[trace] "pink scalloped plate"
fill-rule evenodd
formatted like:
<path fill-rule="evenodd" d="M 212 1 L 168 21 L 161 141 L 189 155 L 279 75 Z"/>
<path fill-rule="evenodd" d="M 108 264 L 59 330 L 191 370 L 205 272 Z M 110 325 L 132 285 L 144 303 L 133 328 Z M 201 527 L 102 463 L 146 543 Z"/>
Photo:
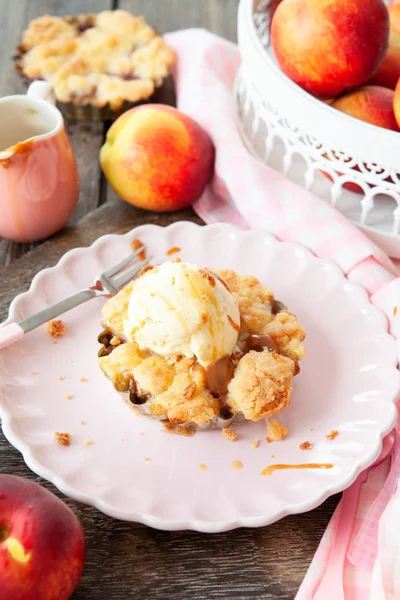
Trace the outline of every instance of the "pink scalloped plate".
<path fill-rule="evenodd" d="M 239 437 L 234 443 L 225 439 L 219 430 L 199 432 L 190 438 L 165 432 L 160 422 L 136 415 L 114 390 L 96 365 L 102 299 L 95 299 L 63 315 L 67 333 L 56 341 L 41 327 L 10 348 L 0 352 L 0 405 L 4 435 L 22 454 L 30 469 L 54 483 L 67 496 L 94 506 L 110 516 L 168 530 L 192 529 L 207 532 L 219 532 L 241 526 L 264 526 L 290 514 L 314 509 L 331 494 L 344 490 L 379 454 L 384 435 L 394 426 L 400 382 L 394 338 L 387 333 L 386 317 L 370 303 L 366 291 L 348 280 L 336 265 L 316 258 L 303 246 L 279 242 L 262 231 L 241 231 L 222 223 L 203 227 L 181 221 L 166 228 L 144 225 L 124 235 L 107 235 L 98 239 L 91 247 L 70 250 L 55 267 L 39 272 L 28 291 L 13 299 L 8 321 L 21 319 L 91 283 L 95 275 L 128 255 L 132 238 L 140 239 L 156 262 L 166 261 L 169 248 L 180 247 L 180 258 L 214 268 L 232 268 L 242 274 L 256 275 L 296 314 L 307 333 L 307 355 L 295 380 L 291 406 L 280 416 L 290 433 L 282 442 L 266 443 L 265 423 L 248 423 L 235 427 Z M 332 463 L 334 468 L 277 471 L 262 477 L 263 468 L 275 464 Z M 70 446 L 61 446 L 55 441 L 54 431 L 69 432 L 72 437 Z M 313 446 L 311 450 L 300 450 L 299 445 L 308 440 Z M 325 436 L 335 429 L 340 434 L 332 441 Z M 233 461 L 242 461 L 242 469 L 234 468 Z M 261 443 L 256 448 L 251 444 L 256 439 Z"/>

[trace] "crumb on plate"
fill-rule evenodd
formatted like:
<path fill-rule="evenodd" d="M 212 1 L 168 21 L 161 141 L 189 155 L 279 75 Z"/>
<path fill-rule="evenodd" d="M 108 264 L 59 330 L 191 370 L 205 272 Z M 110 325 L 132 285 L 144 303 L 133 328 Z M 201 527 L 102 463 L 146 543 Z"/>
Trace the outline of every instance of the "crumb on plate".
<path fill-rule="evenodd" d="M 71 434 L 66 432 L 60 432 L 56 431 L 54 434 L 57 442 L 61 445 L 66 446 L 70 445 L 71 441 Z"/>
<path fill-rule="evenodd" d="M 95 486 L 97 487 L 101 487 L 101 484 L 96 483 Z"/>
<path fill-rule="evenodd" d="M 397 313 L 398 308 L 396 305 L 393 310 L 393 316 L 395 317 Z"/>
<path fill-rule="evenodd" d="M 63 336 L 65 332 L 65 326 L 62 320 L 53 320 L 48 322 L 46 326 L 46 330 L 47 334 L 53 337 L 57 338 Z"/>
<path fill-rule="evenodd" d="M 232 461 L 232 467 L 237 470 L 241 470 L 243 467 L 243 463 L 239 460 L 236 460 Z"/>
<path fill-rule="evenodd" d="M 145 434 L 142 432 L 140 432 L 140 436 L 143 436 Z"/>
<path fill-rule="evenodd" d="M 32 371 L 31 374 L 33 375 L 37 375 L 38 373 L 34 371 Z"/>
<path fill-rule="evenodd" d="M 279 441 L 286 437 L 288 433 L 287 428 L 283 425 L 276 419 L 273 419 L 267 423 L 267 428 L 268 438 L 273 441 Z"/>
<path fill-rule="evenodd" d="M 258 448 L 260 444 L 260 441 L 258 440 L 254 440 L 251 445 L 252 445 L 253 448 Z"/>
<path fill-rule="evenodd" d="M 299 448 L 302 450 L 310 450 L 314 447 L 313 446 L 309 441 L 305 441 L 299 445 Z"/>
<path fill-rule="evenodd" d="M 181 248 L 176 246 L 170 248 L 166 251 L 166 255 L 169 256 L 175 253 L 177 253 L 181 251 Z"/>
<path fill-rule="evenodd" d="M 82 420 L 80 422 L 81 425 L 85 425 L 86 423 L 86 421 Z"/>
<path fill-rule="evenodd" d="M 141 241 L 135 238 L 131 240 L 131 247 L 132 251 L 135 251 L 142 247 L 143 247 L 143 245 Z M 144 260 L 146 257 L 146 253 L 144 248 L 143 248 L 142 252 L 139 253 L 137 257 L 140 260 Z"/>
<path fill-rule="evenodd" d="M 87 382 L 87 379 L 85 377 L 81 377 L 80 380 L 80 382 Z"/>
<path fill-rule="evenodd" d="M 226 427 L 222 429 L 222 434 L 225 438 L 226 439 L 230 441 L 236 441 L 237 437 L 237 434 L 230 429 L 229 427 Z"/>
<path fill-rule="evenodd" d="M 61 375 L 59 375 L 59 380 L 61 381 L 65 379 L 65 377 Z"/>
<path fill-rule="evenodd" d="M 208 468 L 206 464 L 202 463 L 200 463 L 199 468 L 200 471 L 207 471 Z"/>
<path fill-rule="evenodd" d="M 339 434 L 340 433 L 336 430 L 332 430 L 331 433 L 325 435 L 326 439 L 330 440 L 334 440 Z"/>
<path fill-rule="evenodd" d="M 73 397 L 72 394 L 68 393 L 65 395 L 65 397 L 68 401 L 69 400 Z"/>
<path fill-rule="evenodd" d="M 87 439 L 84 441 L 84 445 L 87 446 L 91 445 L 94 443 L 89 439 Z"/>
<path fill-rule="evenodd" d="M 148 456 L 144 456 L 144 461 L 147 462 L 151 460 Z"/>
<path fill-rule="evenodd" d="M 274 456 L 272 453 L 270 456 L 269 454 L 269 458 L 272 458 L 270 459 L 274 458 Z"/>

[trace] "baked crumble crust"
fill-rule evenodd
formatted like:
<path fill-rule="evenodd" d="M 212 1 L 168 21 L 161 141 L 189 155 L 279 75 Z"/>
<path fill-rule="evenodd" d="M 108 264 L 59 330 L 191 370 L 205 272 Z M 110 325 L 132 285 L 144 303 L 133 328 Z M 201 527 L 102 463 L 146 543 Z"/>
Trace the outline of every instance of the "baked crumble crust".
<path fill-rule="evenodd" d="M 45 15 L 31 21 L 27 30 L 23 32 L 18 50 L 17 69 L 29 80 L 44 79 L 52 83 L 57 100 L 82 105 L 89 104 L 100 107 L 110 104 L 112 109 L 118 110 L 125 101 L 134 102 L 146 99 L 152 95 L 156 87 L 162 84 L 175 60 L 174 50 L 146 23 L 143 17 L 135 17 L 123 9 L 92 14 L 60 17 Z"/>
<path fill-rule="evenodd" d="M 297 362 L 305 353 L 302 341 L 306 337 L 295 316 L 286 310 L 273 314 L 274 294 L 253 276 L 241 276 L 232 271 L 205 271 L 206 278 L 222 277 L 230 288 L 238 303 L 241 319 L 239 336 L 250 334 L 268 334 L 276 344 L 277 352 L 251 350 L 234 358 L 234 372 L 223 402 L 225 408 L 231 416 L 240 413 L 247 419 L 256 421 L 276 415 L 289 405 L 293 378 L 298 372 Z M 120 344 L 100 355 L 99 364 L 105 375 L 110 378 L 118 391 L 128 392 L 131 380 L 135 382 L 135 391 L 145 399 L 148 414 L 167 419 L 176 425 L 192 423 L 202 425 L 222 415 L 221 398 L 213 396 L 207 388 L 206 371 L 195 359 L 179 356 L 171 361 L 145 351 L 141 351 L 135 342 L 123 342 L 122 333 L 124 321 L 127 317 L 129 300 L 134 283 L 131 284 L 107 301 L 103 308 L 103 324 L 106 330 L 98 337 L 102 344 L 105 338 L 110 340 L 117 336 L 122 340 Z M 268 425 L 268 436 L 272 440 L 282 439 L 287 433 L 286 428 L 274 419 Z"/>
<path fill-rule="evenodd" d="M 62 320 L 52 320 L 47 323 L 46 327 L 46 331 L 48 335 L 56 338 L 61 337 L 64 335 L 65 331 L 65 326 Z"/>

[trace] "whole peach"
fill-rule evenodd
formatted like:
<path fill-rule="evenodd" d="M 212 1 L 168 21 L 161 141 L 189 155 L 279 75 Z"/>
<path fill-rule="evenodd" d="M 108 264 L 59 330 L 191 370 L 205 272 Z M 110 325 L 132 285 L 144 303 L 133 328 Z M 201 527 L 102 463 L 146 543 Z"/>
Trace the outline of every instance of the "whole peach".
<path fill-rule="evenodd" d="M 126 112 L 118 118 L 108 131 L 106 141 L 100 151 L 100 161 L 102 169 L 114 190 L 126 201 L 138 207 L 154 211 L 171 211 L 187 207 L 200 197 L 212 175 L 215 155 L 213 142 L 205 130 L 191 118 L 174 108 L 163 105 L 151 104 L 134 108 Z"/>
<path fill-rule="evenodd" d="M 395 89 L 394 93 L 393 102 L 393 106 L 395 118 L 398 126 L 400 129 L 400 78 Z"/>
<path fill-rule="evenodd" d="M 285 74 L 311 94 L 321 98 L 332 98 L 351 88 L 364 84 L 376 73 L 383 60 L 388 46 L 389 26 L 388 10 L 382 0 L 284 0 L 277 7 L 272 20 L 271 33 L 271 41 L 279 64 Z"/>
<path fill-rule="evenodd" d="M 394 33 L 400 34 L 400 0 L 392 0 L 388 7 L 390 26 L 391 31 L 396 32 Z"/>
<path fill-rule="evenodd" d="M 66 600 L 70 597 L 78 582 L 82 572 L 85 555 L 85 541 L 82 527 L 71 509 L 53 494 L 37 484 L 17 476 L 0 474 L 0 600 Z"/>
<path fill-rule="evenodd" d="M 389 46 L 384 59 L 377 73 L 369 82 L 368 84 L 386 87 L 394 90 L 400 75 L 400 34 L 390 31 Z"/>
<path fill-rule="evenodd" d="M 393 108 L 394 92 L 387 88 L 372 85 L 362 87 L 355 91 L 347 94 L 334 101 L 331 106 L 351 116 L 382 128 L 390 129 L 396 131 L 400 131 L 396 121 Z M 345 182 L 344 187 L 353 192 L 364 193 L 360 186 L 352 182 Z M 324 175 L 331 179 L 333 178 L 324 171 Z M 355 167 L 355 171 L 360 170 Z"/>
<path fill-rule="evenodd" d="M 331 106 L 351 116 L 382 128 L 399 131 L 399 127 L 397 124 L 393 108 L 394 92 L 390 89 L 379 86 L 368 85 L 360 88 L 359 89 L 344 95 L 333 102 Z"/>

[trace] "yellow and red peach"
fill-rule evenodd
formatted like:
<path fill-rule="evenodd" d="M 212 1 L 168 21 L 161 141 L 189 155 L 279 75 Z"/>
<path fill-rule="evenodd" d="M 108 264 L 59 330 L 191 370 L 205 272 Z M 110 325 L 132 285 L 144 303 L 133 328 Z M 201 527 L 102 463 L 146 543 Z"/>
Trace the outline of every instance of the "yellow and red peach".
<path fill-rule="evenodd" d="M 400 35 L 400 0 L 392 0 L 392 2 L 388 5 L 388 9 L 390 26 L 391 31 Z"/>
<path fill-rule="evenodd" d="M 78 582 L 82 572 L 85 555 L 85 543 L 84 534 L 79 521 L 70 508 L 53 494 L 37 484 L 17 476 L 0 474 L 0 600 L 36 599 L 45 600 L 66 600 L 70 597 Z"/>
<path fill-rule="evenodd" d="M 369 82 L 368 84 L 386 87 L 394 90 L 396 86 L 397 82 L 400 77 L 400 34 L 390 31 L 389 46 L 384 59 L 377 73 Z"/>
<path fill-rule="evenodd" d="M 100 160 L 101 166 L 110 184 L 121 198 L 138 207 L 154 211 L 168 211 L 181 209 L 190 205 L 200 197 L 212 175 L 215 155 L 214 145 L 208 133 L 190 117 L 169 106 L 152 104 L 136 107 L 126 112 L 118 118 L 108 131 L 106 141 L 100 151 Z"/>
<path fill-rule="evenodd" d="M 272 20 L 271 31 L 271 40 L 279 65 L 284 73 L 308 92 L 320 98 L 332 98 L 350 89 L 364 84 L 377 72 L 384 58 L 388 46 L 389 30 L 388 10 L 382 0 L 284 0 L 277 7 Z"/>

